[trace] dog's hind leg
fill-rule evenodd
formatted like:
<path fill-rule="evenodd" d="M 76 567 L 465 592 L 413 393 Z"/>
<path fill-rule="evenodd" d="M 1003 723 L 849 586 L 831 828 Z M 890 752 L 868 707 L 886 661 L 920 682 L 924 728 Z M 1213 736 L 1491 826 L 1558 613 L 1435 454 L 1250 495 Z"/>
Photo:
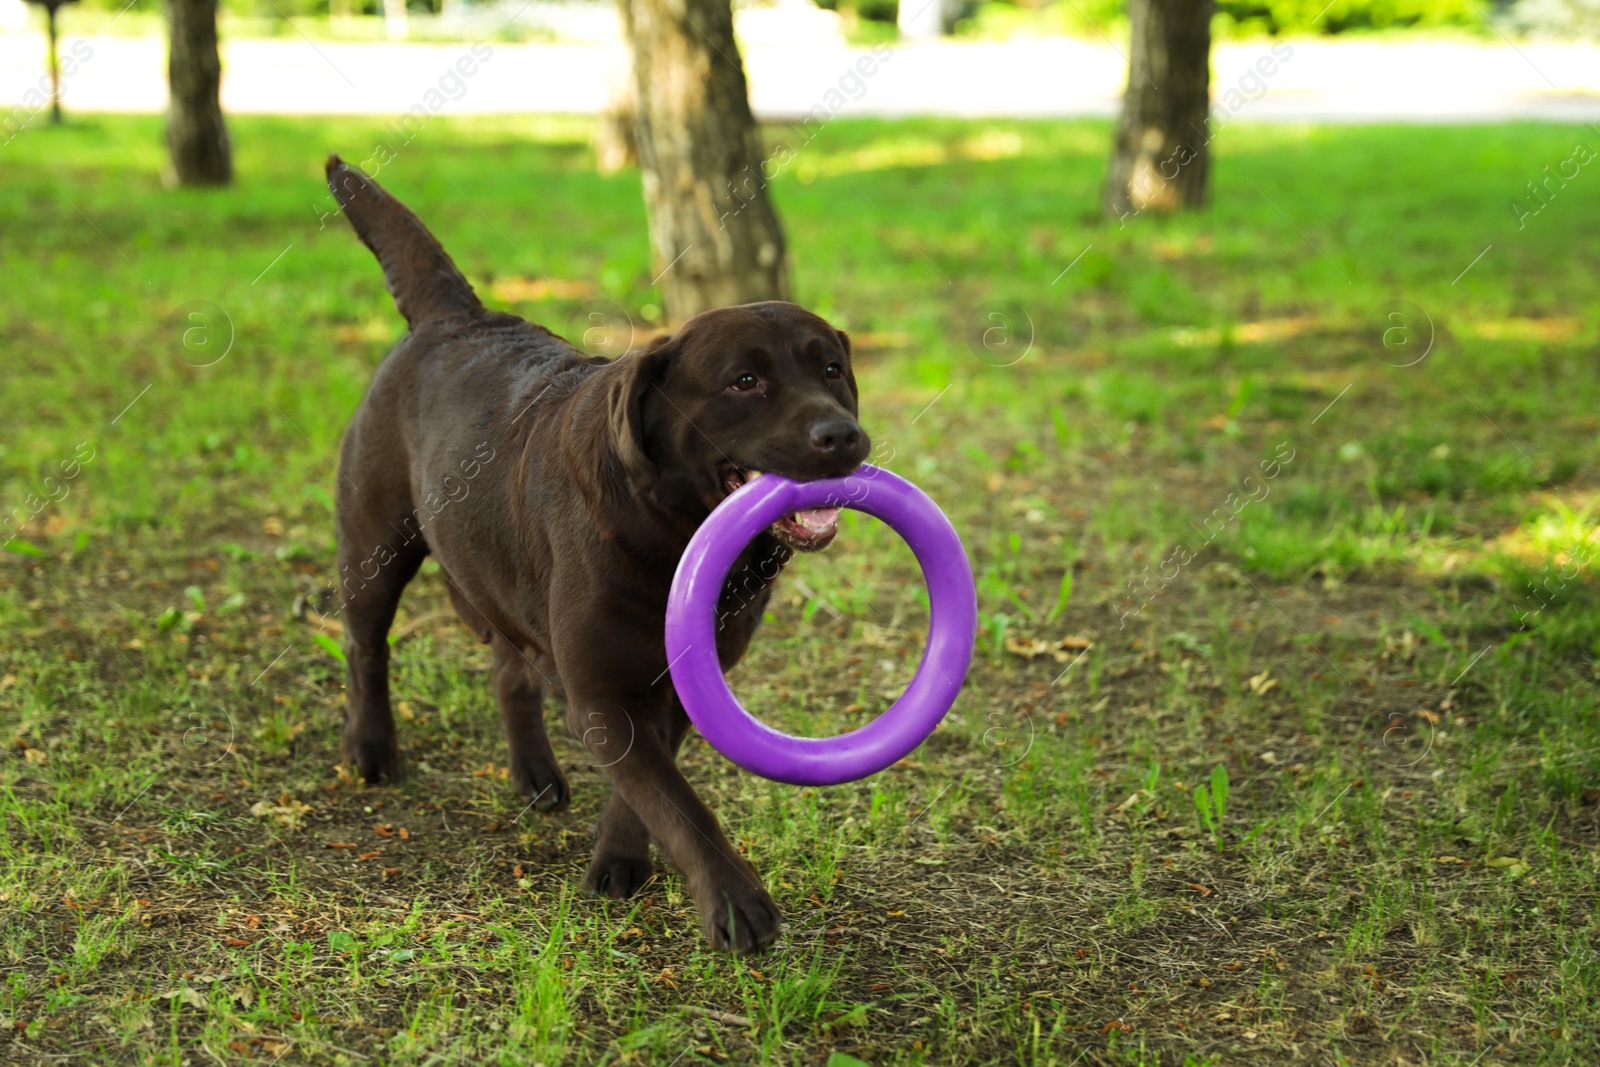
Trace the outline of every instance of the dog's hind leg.
<path fill-rule="evenodd" d="M 543 718 L 543 699 L 546 680 L 559 692 L 559 684 L 552 674 L 553 666 L 548 657 L 533 658 L 496 629 L 451 581 L 447 584 L 454 611 L 481 641 L 492 646 L 495 655 L 494 690 L 508 742 L 512 782 L 519 795 L 530 798 L 540 811 L 551 811 L 566 807 L 570 799 L 570 789 L 549 742 Z"/>
<path fill-rule="evenodd" d="M 613 790 L 596 828 L 596 843 L 583 883 L 585 890 L 592 894 L 624 899 L 637 893 L 654 873 L 648 830 L 619 792 Z"/>
<path fill-rule="evenodd" d="M 346 720 L 342 735 L 342 753 L 369 783 L 397 774 L 399 761 L 395 727 L 389 700 L 388 673 L 389 647 L 387 637 L 402 593 L 428 552 L 420 536 L 404 542 L 388 524 L 375 527 L 371 523 L 346 520 L 346 515 L 360 513 L 341 504 L 338 557 L 341 579 L 339 583 L 348 677 Z"/>
<path fill-rule="evenodd" d="M 532 659 L 501 634 L 495 632 L 492 643 L 495 657 L 494 688 L 508 742 L 512 782 L 518 794 L 529 798 L 537 809 L 548 812 L 564 808 L 570 800 L 570 789 L 549 741 L 543 716 L 543 682 Z"/>

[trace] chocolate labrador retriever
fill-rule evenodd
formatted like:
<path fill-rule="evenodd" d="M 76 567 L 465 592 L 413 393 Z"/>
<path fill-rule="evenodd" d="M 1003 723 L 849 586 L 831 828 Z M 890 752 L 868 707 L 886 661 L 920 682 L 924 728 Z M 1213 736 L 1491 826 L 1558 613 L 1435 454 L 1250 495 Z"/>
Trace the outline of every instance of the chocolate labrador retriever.
<path fill-rule="evenodd" d="M 485 308 L 442 247 L 416 216 L 369 178 L 332 156 L 327 166 L 328 183 L 359 238 L 375 253 L 409 332 L 380 366 L 343 439 L 337 498 L 339 585 L 349 665 L 343 753 L 369 782 L 398 772 L 398 750 L 388 691 L 388 633 L 403 589 L 429 554 L 445 572 L 455 610 L 494 652 L 493 684 L 509 745 L 514 787 L 546 812 L 568 804 L 570 789 L 545 733 L 543 694 L 566 697 L 568 724 L 613 783 L 584 885 L 618 899 L 633 894 L 652 876 L 652 839 L 681 872 L 696 900 L 705 936 L 716 949 L 755 950 L 772 941 L 781 923 L 773 900 L 674 762 L 690 723 L 671 685 L 664 648 L 664 617 L 671 578 L 692 533 L 726 494 L 763 470 L 808 480 L 850 472 L 867 456 L 847 335 L 792 303 L 769 302 L 709 311 L 689 319 L 677 332 L 612 361 L 588 357 L 541 326 Z M 735 565 L 723 598 L 718 652 L 725 669 L 744 655 L 779 570 L 792 551 L 820 550 L 835 537 L 837 508 L 787 515 L 755 539 Z"/>

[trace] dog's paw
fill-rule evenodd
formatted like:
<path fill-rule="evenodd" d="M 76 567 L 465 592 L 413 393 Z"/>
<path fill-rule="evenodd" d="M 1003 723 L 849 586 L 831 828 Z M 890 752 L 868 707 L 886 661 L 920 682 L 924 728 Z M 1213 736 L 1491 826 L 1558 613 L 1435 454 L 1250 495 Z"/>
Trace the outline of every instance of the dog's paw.
<path fill-rule="evenodd" d="M 653 863 L 648 856 L 604 856 L 596 855 L 592 860 L 585 875 L 583 884 L 586 891 L 592 895 L 605 895 L 615 899 L 624 899 L 637 893 L 650 879 L 654 873 Z"/>
<path fill-rule="evenodd" d="M 781 918 L 775 903 L 765 889 L 756 883 L 753 876 L 736 870 L 722 882 L 706 891 L 695 893 L 704 935 L 714 950 L 743 953 L 756 952 L 772 943 L 781 929 Z"/>
<path fill-rule="evenodd" d="M 566 808 L 570 804 L 571 790 L 560 767 L 532 759 L 514 760 L 511 769 L 513 785 L 518 795 L 531 800 L 534 807 L 541 812 L 555 812 Z"/>
<path fill-rule="evenodd" d="M 347 734 L 342 739 L 342 749 L 345 760 L 354 765 L 361 776 L 367 783 L 377 783 L 383 780 L 393 781 L 399 777 L 400 763 L 397 742 L 392 735 L 378 738 Z"/>

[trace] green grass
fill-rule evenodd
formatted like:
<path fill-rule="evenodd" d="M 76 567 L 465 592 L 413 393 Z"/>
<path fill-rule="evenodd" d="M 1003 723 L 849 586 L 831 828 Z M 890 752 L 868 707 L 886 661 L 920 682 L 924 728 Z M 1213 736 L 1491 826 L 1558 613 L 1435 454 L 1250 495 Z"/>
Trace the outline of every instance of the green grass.
<path fill-rule="evenodd" d="M 371 258 L 329 209 L 319 165 L 329 149 L 360 162 L 384 136 L 380 121 L 234 119 L 239 186 L 223 192 L 164 191 L 156 121 L 92 116 L 29 131 L 0 150 L 0 518 L 22 519 L 0 557 L 0 1056 L 9 1062 L 630 1063 L 918 1064 L 1594 1063 L 1600 1026 L 1597 890 L 1600 609 L 1595 580 L 1599 218 L 1586 169 L 1519 231 L 1508 201 L 1589 132 L 1550 126 L 1399 128 L 1230 127 L 1218 141 L 1213 208 L 1190 218 L 1104 223 L 1093 210 L 1110 131 L 1098 122 L 833 122 L 775 179 L 801 301 L 853 332 L 867 425 L 880 459 L 939 499 L 968 543 L 980 584 L 979 657 L 956 709 L 914 758 L 852 786 L 802 790 L 750 778 L 693 740 L 687 771 L 765 876 L 789 923 L 779 949 L 752 960 L 708 954 L 676 875 L 620 907 L 576 891 L 604 782 L 558 725 L 575 807 L 551 820 L 527 812 L 505 783 L 486 652 L 450 621 L 437 568 L 426 568 L 402 606 L 393 677 L 410 777 L 398 787 L 361 788 L 337 767 L 343 674 L 315 620 L 333 571 L 332 456 L 347 417 L 400 326 Z M 579 121 L 436 119 L 378 175 L 429 222 L 490 301 L 577 336 L 597 311 L 640 337 L 660 325 L 636 176 L 597 177 Z M 797 562 L 734 686 L 769 722 L 814 735 L 847 728 L 887 705 L 914 669 L 927 607 L 909 552 L 875 522 L 848 514 L 837 546 Z M 1432 349 L 1380 344 L 1388 302 L 1406 300 L 1432 320 Z"/>

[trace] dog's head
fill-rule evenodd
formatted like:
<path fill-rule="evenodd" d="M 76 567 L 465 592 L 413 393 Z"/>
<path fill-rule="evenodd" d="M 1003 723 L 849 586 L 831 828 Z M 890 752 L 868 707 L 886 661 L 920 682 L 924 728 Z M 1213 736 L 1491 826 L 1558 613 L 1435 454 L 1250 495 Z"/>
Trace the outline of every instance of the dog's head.
<path fill-rule="evenodd" d="M 858 399 L 848 338 L 819 317 L 789 302 L 766 302 L 704 312 L 644 352 L 624 357 L 618 369 L 624 376 L 613 395 L 612 428 L 622 466 L 632 486 L 665 509 L 699 520 L 726 496 L 760 472 L 772 472 L 803 481 L 850 473 L 866 459 L 871 443 L 857 421 Z M 790 549 L 805 551 L 823 548 L 835 537 L 838 508 L 820 508 L 785 516 L 770 531 Z"/>

